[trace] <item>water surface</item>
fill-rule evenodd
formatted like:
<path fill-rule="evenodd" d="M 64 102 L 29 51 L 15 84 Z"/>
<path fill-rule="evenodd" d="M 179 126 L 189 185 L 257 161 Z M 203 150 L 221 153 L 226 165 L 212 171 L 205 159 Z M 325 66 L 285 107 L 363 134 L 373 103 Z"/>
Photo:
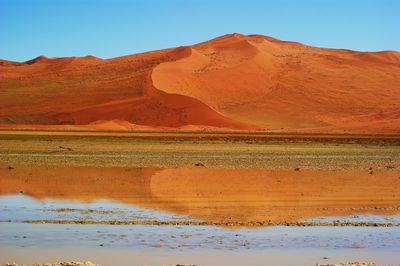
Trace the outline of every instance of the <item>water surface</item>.
<path fill-rule="evenodd" d="M 389 225 L 400 224 L 400 174 L 395 171 L 383 171 L 371 173 L 367 171 L 265 170 L 237 170 L 198 168 L 173 168 L 169 169 L 113 167 L 17 166 L 12 169 L 1 168 L 0 175 L 0 262 L 10 262 L 27 263 L 52 261 L 89 260 L 106 265 L 165 265 L 169 263 L 181 263 L 203 265 L 313 265 L 318 262 L 363 261 L 373 261 L 386 265 L 399 265 L 400 241 L 400 227 L 365 227 L 361 226 L 339 227 L 328 226 L 292 227 L 281 226 L 259 227 L 247 227 L 245 222 L 256 221 L 294 222 L 299 221 L 329 222 L 340 221 L 357 223 L 372 222 Z M 207 222 L 205 226 L 183 225 L 155 225 L 55 224 L 51 221 L 87 221 L 198 221 Z M 222 222 L 243 223 L 243 226 L 213 226 Z M 30 221 L 41 221 L 50 223 L 26 223 Z"/>

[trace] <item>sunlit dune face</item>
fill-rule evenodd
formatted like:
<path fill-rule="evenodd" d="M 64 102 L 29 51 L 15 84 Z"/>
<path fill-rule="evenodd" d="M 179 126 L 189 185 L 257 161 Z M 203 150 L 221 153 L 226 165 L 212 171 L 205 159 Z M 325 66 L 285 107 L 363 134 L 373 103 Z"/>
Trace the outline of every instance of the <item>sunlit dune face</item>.
<path fill-rule="evenodd" d="M 196 45 L 191 47 L 191 53 L 180 60 L 172 62 L 165 62 L 155 67 L 152 76 L 153 82 L 159 90 L 190 96 L 200 100 L 213 108 L 225 116 L 237 121 L 252 123 L 261 127 L 277 130 L 344 131 L 373 132 L 399 132 L 398 121 L 400 114 L 394 107 L 400 102 L 394 92 L 400 90 L 399 81 L 394 72 L 399 72 L 400 54 L 395 52 L 365 53 L 344 50 L 322 49 L 291 42 L 285 42 L 262 36 L 249 36 L 234 34 Z M 382 88 L 383 83 L 387 84 Z"/>

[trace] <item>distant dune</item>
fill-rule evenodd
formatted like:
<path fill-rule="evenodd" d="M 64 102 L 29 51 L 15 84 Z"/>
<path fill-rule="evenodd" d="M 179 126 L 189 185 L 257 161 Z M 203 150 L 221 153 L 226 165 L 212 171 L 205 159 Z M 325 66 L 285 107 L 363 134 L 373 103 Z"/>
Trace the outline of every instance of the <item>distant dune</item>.
<path fill-rule="evenodd" d="M 393 51 L 373 52 L 359 52 L 347 50 L 317 48 L 293 42 L 287 42 L 260 35 L 229 34 L 195 45 L 149 52 L 104 60 L 93 56 L 62 58 L 50 58 L 43 56 L 21 63 L 0 60 L 0 128 L 42 128 L 132 130 L 138 129 L 155 130 L 258 130 L 281 131 L 336 132 L 400 133 L 400 52 Z"/>

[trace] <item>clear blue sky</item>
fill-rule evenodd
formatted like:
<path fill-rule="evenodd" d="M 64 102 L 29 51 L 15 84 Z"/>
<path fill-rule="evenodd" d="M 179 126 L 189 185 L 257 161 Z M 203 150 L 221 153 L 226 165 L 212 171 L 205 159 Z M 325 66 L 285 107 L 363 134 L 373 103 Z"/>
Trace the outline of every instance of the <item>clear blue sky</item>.
<path fill-rule="evenodd" d="M 43 54 L 51 57 L 92 55 L 107 58 L 152 50 L 191 44 L 207 40 L 228 33 L 238 32 L 245 34 L 256 33 L 317 46 L 368 51 L 389 50 L 400 50 L 400 0 L 270 0 L 224 0 L 130 0 L 107 0 L 0 0 L 0 59 L 24 61 Z"/>

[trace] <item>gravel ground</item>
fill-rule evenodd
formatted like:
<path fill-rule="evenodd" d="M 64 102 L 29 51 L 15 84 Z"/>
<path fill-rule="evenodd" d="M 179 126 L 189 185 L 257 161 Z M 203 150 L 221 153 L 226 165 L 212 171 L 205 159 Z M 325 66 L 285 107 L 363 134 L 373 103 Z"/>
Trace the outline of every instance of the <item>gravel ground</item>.
<path fill-rule="evenodd" d="M 363 170 L 371 172 L 376 171 L 400 171 L 400 142 L 398 138 L 390 139 L 356 138 L 348 139 L 334 138 L 296 137 L 279 139 L 273 138 L 247 138 L 229 137 L 211 138 L 207 135 L 190 138 L 174 137 L 156 138 L 101 136 L 82 136 L 34 135 L 8 135 L 0 134 L 0 162 L 11 166 L 20 164 L 65 165 L 151 167 L 167 168 L 190 167 L 224 168 L 229 169 L 260 169 L 283 170 L 287 169 L 334 170 Z"/>

